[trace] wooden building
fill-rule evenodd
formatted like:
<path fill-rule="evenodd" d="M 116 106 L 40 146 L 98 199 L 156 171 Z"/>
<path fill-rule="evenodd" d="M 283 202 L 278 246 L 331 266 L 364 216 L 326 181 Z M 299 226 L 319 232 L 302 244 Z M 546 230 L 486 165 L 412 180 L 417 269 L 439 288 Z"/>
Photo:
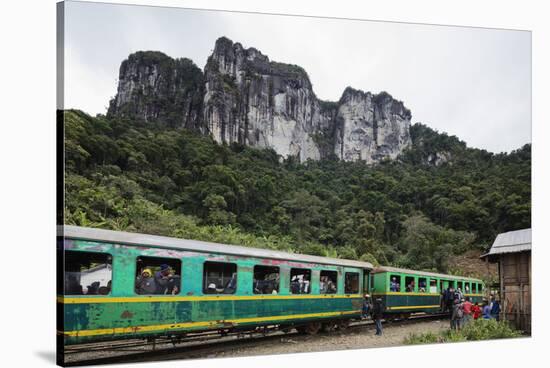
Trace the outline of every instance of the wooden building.
<path fill-rule="evenodd" d="M 498 264 L 499 281 L 501 308 L 501 318 L 507 320 L 515 327 L 528 333 L 531 333 L 531 228 L 498 234 L 489 252 L 481 257 L 487 261 Z"/>

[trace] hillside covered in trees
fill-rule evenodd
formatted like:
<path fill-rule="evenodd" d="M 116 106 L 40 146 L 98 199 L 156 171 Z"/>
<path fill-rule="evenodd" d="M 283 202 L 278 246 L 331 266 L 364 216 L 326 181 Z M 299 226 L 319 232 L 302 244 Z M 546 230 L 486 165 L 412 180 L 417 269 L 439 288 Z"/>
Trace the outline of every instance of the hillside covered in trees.
<path fill-rule="evenodd" d="M 291 158 L 284 159 L 272 150 L 253 148 L 235 144 L 230 146 L 217 143 L 210 138 L 185 129 L 174 129 L 122 118 L 92 117 L 80 111 L 63 111 L 65 132 L 65 223 L 212 241 L 327 256 L 366 260 L 377 263 L 445 272 L 450 272 L 449 257 L 471 250 L 488 248 L 498 232 L 531 227 L 531 145 L 526 145 L 509 154 L 493 154 L 483 150 L 469 148 L 456 137 L 439 133 L 422 124 L 411 126 L 412 146 L 396 160 L 385 160 L 373 167 L 361 162 L 345 162 L 332 157 L 323 160 L 300 163 Z"/>

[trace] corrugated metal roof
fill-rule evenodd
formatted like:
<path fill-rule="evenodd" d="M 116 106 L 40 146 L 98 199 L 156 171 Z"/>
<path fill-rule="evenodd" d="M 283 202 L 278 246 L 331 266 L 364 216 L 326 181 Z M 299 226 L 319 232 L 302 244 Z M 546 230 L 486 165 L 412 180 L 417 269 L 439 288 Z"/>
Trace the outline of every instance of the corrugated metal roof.
<path fill-rule="evenodd" d="M 457 276 L 430 272 L 413 270 L 409 269 L 400 268 L 387 266 L 381 266 L 374 269 L 371 273 L 393 272 L 398 273 L 407 273 L 417 275 L 426 276 L 431 277 L 429 276 L 453 280 L 461 280 L 482 281 L 476 278 Z"/>
<path fill-rule="evenodd" d="M 254 248 L 241 246 L 223 244 L 152 235 L 83 227 L 68 225 L 58 226 L 58 236 L 63 236 L 69 238 L 93 241 L 100 241 L 118 244 L 145 245 L 157 247 L 187 250 L 210 253 L 219 253 L 224 254 L 284 260 L 350 267 L 373 269 L 373 265 L 371 263 L 352 260 L 338 259 L 316 256 L 283 252 L 275 250 Z"/>
<path fill-rule="evenodd" d="M 481 258 L 489 256 L 498 254 L 513 253 L 531 250 L 531 228 L 527 228 L 529 229 L 524 229 L 498 234 L 490 250 L 487 254 L 482 255 Z"/>

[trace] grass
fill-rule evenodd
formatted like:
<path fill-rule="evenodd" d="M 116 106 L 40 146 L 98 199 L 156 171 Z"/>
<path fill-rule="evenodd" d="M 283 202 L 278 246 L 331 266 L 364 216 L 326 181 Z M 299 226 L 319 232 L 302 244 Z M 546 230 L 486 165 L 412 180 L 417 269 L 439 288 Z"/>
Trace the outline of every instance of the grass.
<path fill-rule="evenodd" d="M 408 345 L 451 342 L 474 341 L 508 338 L 513 338 L 522 336 L 521 332 L 510 327 L 508 323 L 504 321 L 478 319 L 470 322 L 464 328 L 459 331 L 449 330 L 436 334 L 432 332 L 428 332 L 423 334 L 411 334 L 405 338 L 404 343 Z"/>

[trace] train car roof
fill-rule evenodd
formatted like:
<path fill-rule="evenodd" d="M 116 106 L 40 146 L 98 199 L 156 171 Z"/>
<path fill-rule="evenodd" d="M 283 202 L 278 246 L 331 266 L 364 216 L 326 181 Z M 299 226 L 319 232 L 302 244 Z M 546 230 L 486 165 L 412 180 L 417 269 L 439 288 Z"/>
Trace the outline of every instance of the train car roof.
<path fill-rule="evenodd" d="M 145 234 L 109 230 L 68 225 L 58 226 L 58 236 L 62 236 L 66 238 L 131 245 L 148 246 L 212 253 L 222 253 L 222 254 L 274 259 L 295 261 L 320 264 L 372 269 L 373 265 L 371 263 L 352 260 L 339 259 L 291 253 L 268 249 L 263 249 L 201 241 Z"/>
<path fill-rule="evenodd" d="M 429 276 L 447 279 L 460 280 L 466 280 L 481 281 L 480 279 L 451 275 L 422 271 L 400 268 L 385 266 L 376 267 L 371 273 L 382 273 L 386 272 L 405 273 L 424 276 Z"/>

